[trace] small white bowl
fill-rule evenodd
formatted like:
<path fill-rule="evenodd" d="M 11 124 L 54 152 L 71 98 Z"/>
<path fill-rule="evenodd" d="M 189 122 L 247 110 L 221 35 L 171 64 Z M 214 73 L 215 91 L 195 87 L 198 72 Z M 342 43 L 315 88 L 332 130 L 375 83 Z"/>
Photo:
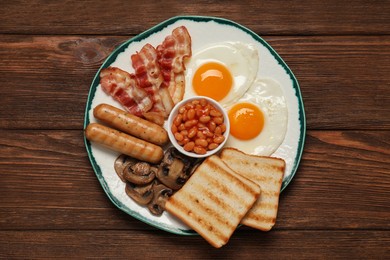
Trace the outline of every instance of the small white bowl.
<path fill-rule="evenodd" d="M 183 100 L 175 105 L 170 114 L 167 121 L 167 130 L 169 138 L 172 144 L 178 151 L 187 156 L 197 158 L 201 158 L 208 157 L 218 152 L 225 144 L 229 136 L 230 130 L 230 124 L 229 119 L 227 113 L 218 102 L 208 97 L 202 96 L 196 96 Z M 183 146 L 178 143 L 173 134 L 171 128 L 174 119 L 178 113 L 180 107 L 181 107 L 185 104 L 194 100 L 199 100 L 201 99 L 205 99 L 215 107 L 219 111 L 223 114 L 224 122 L 226 126 L 226 130 L 223 134 L 225 138 L 223 142 L 216 148 L 212 150 L 207 151 L 206 154 L 198 154 L 194 152 L 189 152 L 184 150 Z"/>

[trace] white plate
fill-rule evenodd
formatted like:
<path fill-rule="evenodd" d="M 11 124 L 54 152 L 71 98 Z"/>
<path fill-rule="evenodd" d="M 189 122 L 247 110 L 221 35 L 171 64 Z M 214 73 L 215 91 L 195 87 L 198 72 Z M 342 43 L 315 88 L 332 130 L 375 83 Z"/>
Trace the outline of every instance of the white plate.
<path fill-rule="evenodd" d="M 286 188 L 294 176 L 299 164 L 303 150 L 306 127 L 304 108 L 298 82 L 292 72 L 287 65 L 271 46 L 255 33 L 248 29 L 234 22 L 224 19 L 212 17 L 187 16 L 171 18 L 127 41 L 120 46 L 108 57 L 94 77 L 90 90 L 86 106 L 84 128 L 91 122 L 96 122 L 93 116 L 93 108 L 101 103 L 107 103 L 122 108 L 119 104 L 101 90 L 99 77 L 101 69 L 110 66 L 115 66 L 130 72 L 134 71 L 130 63 L 130 56 L 143 47 L 147 42 L 157 47 L 174 28 L 185 25 L 191 35 L 193 52 L 203 46 L 222 41 L 239 41 L 254 44 L 259 52 L 260 60 L 258 77 L 273 79 L 279 83 L 286 98 L 288 109 L 288 122 L 285 140 L 273 155 L 282 158 L 286 161 L 286 170 L 282 186 L 282 190 Z M 177 234 L 186 235 L 196 234 L 193 230 L 173 217 L 168 213 L 164 212 L 163 216 L 157 217 L 149 213 L 148 209 L 138 205 L 125 194 L 125 185 L 116 174 L 114 168 L 114 161 L 119 154 L 105 149 L 84 139 L 88 155 L 95 173 L 104 190 L 109 198 L 117 207 L 135 218 L 160 229 Z"/>

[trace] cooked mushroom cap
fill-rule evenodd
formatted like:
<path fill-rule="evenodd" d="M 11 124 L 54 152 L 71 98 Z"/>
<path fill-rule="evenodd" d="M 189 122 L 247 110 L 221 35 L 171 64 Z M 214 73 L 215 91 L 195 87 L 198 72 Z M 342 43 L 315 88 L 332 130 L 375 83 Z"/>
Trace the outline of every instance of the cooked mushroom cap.
<path fill-rule="evenodd" d="M 123 154 L 119 155 L 121 156 L 118 156 L 114 163 L 114 167 L 115 171 L 120 178 L 123 182 L 126 182 L 125 177 L 124 179 L 123 173 L 124 169 L 129 165 L 135 164 L 136 163 L 135 159 Z"/>
<path fill-rule="evenodd" d="M 191 161 L 187 158 L 177 152 L 174 148 L 169 148 L 166 152 L 163 159 L 162 163 L 161 163 L 156 176 L 161 182 L 173 190 L 177 190 L 181 188 L 189 177 L 189 170 L 191 166 Z"/>
<path fill-rule="evenodd" d="M 127 182 L 125 188 L 126 194 L 130 197 L 136 202 L 141 205 L 146 205 L 151 202 L 154 196 L 153 184 L 155 184 L 153 182 L 147 185 L 142 186 L 138 186 L 132 183 Z"/>
<path fill-rule="evenodd" d="M 192 166 L 196 161 L 180 153 L 173 147 L 171 147 L 165 152 L 163 161 L 158 166 L 143 162 L 125 155 L 120 155 L 115 161 L 114 167 L 116 172 L 122 181 L 126 183 L 125 191 L 127 195 L 140 205 L 146 205 L 152 214 L 158 216 L 162 214 L 165 209 L 165 204 L 168 198 L 172 195 L 173 191 L 181 188 L 189 177 L 194 172 Z"/>
<path fill-rule="evenodd" d="M 157 168 L 153 167 L 149 164 L 145 162 L 138 162 L 132 165 L 131 164 L 127 165 L 123 171 L 123 175 L 124 179 L 125 179 L 132 183 L 140 185 L 144 185 L 149 183 L 153 181 L 155 177 L 157 172 Z"/>
<path fill-rule="evenodd" d="M 178 159 L 174 159 L 173 163 L 170 165 L 161 165 L 157 173 L 157 178 L 163 183 L 170 188 L 177 190 L 181 188 L 182 187 L 182 183 L 178 183 L 177 180 L 179 179 L 183 172 L 184 164 Z"/>
<path fill-rule="evenodd" d="M 162 184 L 155 184 L 153 188 L 153 197 L 152 201 L 148 204 L 148 208 L 152 214 L 158 216 L 162 214 L 165 209 L 165 204 L 167 200 L 172 194 L 172 189 L 169 188 Z"/>

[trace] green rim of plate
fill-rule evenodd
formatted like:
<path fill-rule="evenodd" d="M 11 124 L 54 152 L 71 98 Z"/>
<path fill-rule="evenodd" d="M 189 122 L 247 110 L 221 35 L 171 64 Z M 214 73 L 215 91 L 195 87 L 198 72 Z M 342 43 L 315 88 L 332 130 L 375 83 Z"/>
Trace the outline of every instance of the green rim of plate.
<path fill-rule="evenodd" d="M 131 42 L 138 42 L 147 38 L 153 34 L 162 30 L 166 27 L 180 20 L 186 20 L 196 22 L 208 22 L 212 21 L 224 25 L 235 27 L 245 32 L 253 37 L 253 39 L 260 43 L 269 50 L 272 55 L 284 69 L 291 79 L 292 83 L 298 103 L 299 113 L 298 117 L 300 125 L 300 133 L 297 152 L 291 172 L 291 173 L 287 179 L 283 180 L 281 191 L 285 189 L 294 177 L 299 165 L 302 156 L 306 132 L 306 122 L 303 102 L 298 82 L 294 75 L 288 66 L 275 50 L 263 39 L 255 33 L 247 28 L 235 22 L 223 18 L 204 16 L 175 16 L 151 28 L 128 40 L 115 49 L 106 59 L 96 74 L 92 82 L 89 93 L 86 106 L 84 124 L 84 130 L 90 122 L 89 113 L 91 109 L 91 105 L 95 95 L 97 87 L 100 83 L 100 71 L 114 62 L 118 55 L 126 49 Z M 111 193 L 107 184 L 103 177 L 102 172 L 92 153 L 91 144 L 84 135 L 84 141 L 90 162 L 99 181 L 105 192 L 114 205 L 131 216 L 141 221 L 159 229 L 172 233 L 180 235 L 197 235 L 196 231 L 185 229 L 175 228 L 169 225 L 162 224 L 146 218 L 142 215 L 130 209 L 115 197 Z"/>

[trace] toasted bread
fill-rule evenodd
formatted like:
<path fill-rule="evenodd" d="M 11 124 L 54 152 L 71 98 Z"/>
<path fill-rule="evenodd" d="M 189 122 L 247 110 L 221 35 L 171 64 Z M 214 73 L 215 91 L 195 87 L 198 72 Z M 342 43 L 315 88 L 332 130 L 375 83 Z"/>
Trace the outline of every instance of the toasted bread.
<path fill-rule="evenodd" d="M 239 174 L 251 180 L 260 185 L 262 191 L 260 196 L 254 205 L 241 222 L 243 224 L 264 231 L 268 231 L 275 225 L 278 209 L 279 199 L 282 182 L 284 174 L 285 165 L 285 161 L 279 158 L 249 155 L 234 148 L 224 148 L 220 155 L 221 159 L 233 170 Z"/>
<path fill-rule="evenodd" d="M 213 246 L 219 248 L 226 244 L 243 217 L 252 206 L 260 194 L 260 187 L 253 182 L 239 175 L 226 166 L 218 156 L 214 155 L 206 159 L 195 171 L 183 187 L 168 199 L 165 206 L 167 211 L 181 220 L 197 232 Z"/>

